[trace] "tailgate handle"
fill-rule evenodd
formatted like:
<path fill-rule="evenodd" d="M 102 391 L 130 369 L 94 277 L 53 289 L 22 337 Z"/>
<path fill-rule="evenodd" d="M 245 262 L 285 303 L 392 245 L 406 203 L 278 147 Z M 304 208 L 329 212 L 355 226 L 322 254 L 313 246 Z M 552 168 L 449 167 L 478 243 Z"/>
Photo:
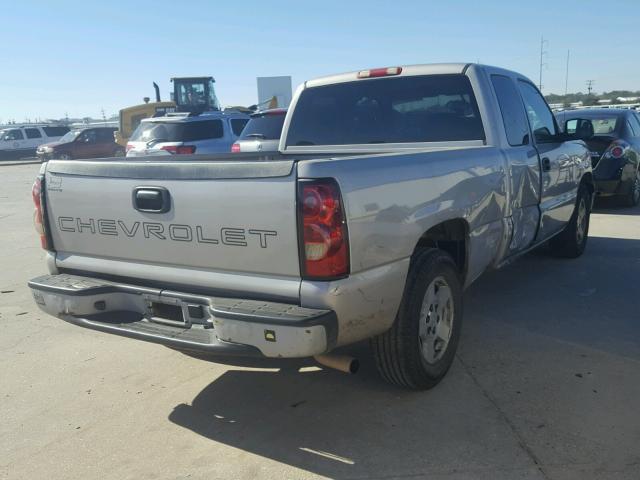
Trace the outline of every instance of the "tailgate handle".
<path fill-rule="evenodd" d="M 133 191 L 133 205 L 135 209 L 142 212 L 155 213 L 165 213 L 169 211 L 171 207 L 171 199 L 169 191 L 163 187 L 136 187 Z"/>

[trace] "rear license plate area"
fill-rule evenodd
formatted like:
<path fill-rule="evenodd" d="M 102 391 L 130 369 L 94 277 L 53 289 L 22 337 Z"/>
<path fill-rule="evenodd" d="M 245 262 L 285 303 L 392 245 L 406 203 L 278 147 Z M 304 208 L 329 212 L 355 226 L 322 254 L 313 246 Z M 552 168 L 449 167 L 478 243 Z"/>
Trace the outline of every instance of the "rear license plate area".
<path fill-rule="evenodd" d="M 160 323 L 177 326 L 186 327 L 188 326 L 185 320 L 183 309 L 180 304 L 170 304 L 152 301 L 149 306 L 149 320 Z"/>

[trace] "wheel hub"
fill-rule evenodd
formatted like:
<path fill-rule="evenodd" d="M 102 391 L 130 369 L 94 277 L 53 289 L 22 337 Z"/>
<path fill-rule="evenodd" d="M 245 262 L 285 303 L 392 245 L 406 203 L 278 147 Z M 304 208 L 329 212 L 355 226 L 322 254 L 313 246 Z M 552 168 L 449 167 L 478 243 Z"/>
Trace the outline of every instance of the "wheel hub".
<path fill-rule="evenodd" d="M 420 312 L 419 327 L 419 346 L 424 360 L 429 364 L 433 364 L 442 358 L 446 351 L 451 335 L 454 316 L 454 305 L 452 292 L 444 277 L 437 277 L 427 287 Z"/>
<path fill-rule="evenodd" d="M 580 244 L 583 240 L 585 236 L 586 232 L 587 218 L 587 210 L 585 200 L 583 197 L 580 201 L 578 208 L 578 213 L 576 221 L 576 235 L 577 243 Z"/>

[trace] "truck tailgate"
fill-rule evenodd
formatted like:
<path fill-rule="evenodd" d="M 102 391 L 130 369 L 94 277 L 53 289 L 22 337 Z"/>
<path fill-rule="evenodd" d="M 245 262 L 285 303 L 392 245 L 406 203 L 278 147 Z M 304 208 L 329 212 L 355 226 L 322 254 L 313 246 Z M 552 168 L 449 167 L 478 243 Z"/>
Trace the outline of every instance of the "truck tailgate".
<path fill-rule="evenodd" d="M 299 278 L 299 270 L 295 205 L 296 181 L 294 162 L 289 160 L 265 162 L 246 161 L 167 161 L 143 159 L 121 161 L 51 161 L 47 166 L 45 180 L 48 219 L 55 250 L 62 256 L 68 254 L 150 264 L 234 273 L 244 273 Z M 155 213 L 144 209 L 161 210 Z"/>

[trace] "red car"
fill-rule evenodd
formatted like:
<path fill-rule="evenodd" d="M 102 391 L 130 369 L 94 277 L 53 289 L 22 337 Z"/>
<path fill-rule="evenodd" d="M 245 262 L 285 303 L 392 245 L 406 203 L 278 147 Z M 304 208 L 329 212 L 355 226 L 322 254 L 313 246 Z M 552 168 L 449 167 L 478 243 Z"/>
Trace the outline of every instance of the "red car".
<path fill-rule="evenodd" d="M 80 129 L 75 129 L 70 131 L 56 142 L 41 145 L 36 152 L 39 159 L 43 162 L 52 159 L 73 159 L 78 158 L 82 159 L 121 156 L 125 156 L 125 149 L 114 141 L 114 132 L 118 129 L 115 127 L 88 127 Z"/>

